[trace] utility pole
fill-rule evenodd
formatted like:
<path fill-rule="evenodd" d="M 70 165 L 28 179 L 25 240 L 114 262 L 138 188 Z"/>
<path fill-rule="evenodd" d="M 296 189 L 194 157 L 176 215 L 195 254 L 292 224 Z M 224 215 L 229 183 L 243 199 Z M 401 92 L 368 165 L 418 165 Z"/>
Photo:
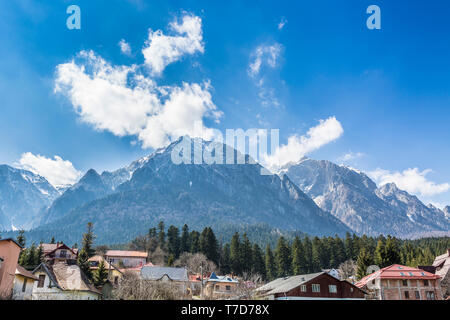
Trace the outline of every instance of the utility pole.
<path fill-rule="evenodd" d="M 200 299 L 203 299 L 203 262 L 202 260 L 200 268 L 201 272 L 201 286 Z"/>

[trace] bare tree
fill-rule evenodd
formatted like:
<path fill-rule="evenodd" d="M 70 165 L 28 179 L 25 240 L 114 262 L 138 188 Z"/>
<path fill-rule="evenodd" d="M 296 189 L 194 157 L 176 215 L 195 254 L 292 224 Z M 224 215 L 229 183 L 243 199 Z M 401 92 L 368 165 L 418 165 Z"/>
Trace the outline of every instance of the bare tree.
<path fill-rule="evenodd" d="M 149 261 L 150 261 L 155 265 L 164 265 L 167 259 L 167 252 L 163 250 L 158 246 L 154 251 L 149 253 Z"/>
<path fill-rule="evenodd" d="M 195 254 L 184 252 L 174 263 L 174 267 L 186 267 L 191 274 L 196 274 L 201 272 L 201 266 L 203 266 L 203 272 L 208 273 L 215 272 L 217 269 L 216 265 L 212 261 L 208 260 L 204 254 L 200 253 L 195 253 Z"/>
<path fill-rule="evenodd" d="M 186 294 L 182 291 L 182 286 L 177 283 L 173 282 L 152 281 L 140 279 L 135 273 L 125 273 L 123 277 L 119 282 L 118 286 L 113 290 L 112 295 L 113 299 L 126 300 L 179 300 L 187 298 Z"/>
<path fill-rule="evenodd" d="M 244 272 L 241 278 L 237 287 L 236 294 L 236 295 L 238 299 L 247 300 L 253 299 L 255 296 L 255 290 L 263 284 L 262 276 L 258 274 Z"/>
<path fill-rule="evenodd" d="M 348 279 L 356 274 L 357 268 L 357 264 L 352 260 L 347 260 L 339 265 L 338 269 L 339 271 L 339 275 L 342 280 Z"/>

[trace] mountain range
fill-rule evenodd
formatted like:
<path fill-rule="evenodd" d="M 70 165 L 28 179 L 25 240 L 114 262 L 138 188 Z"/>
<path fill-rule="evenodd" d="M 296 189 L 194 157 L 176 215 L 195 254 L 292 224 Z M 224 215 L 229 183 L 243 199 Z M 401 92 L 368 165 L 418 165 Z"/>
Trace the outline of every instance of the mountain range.
<path fill-rule="evenodd" d="M 387 234 L 399 236 L 405 236 L 434 231 L 450 231 L 450 217 L 446 208 L 447 213 L 431 205 L 425 206 L 417 197 L 399 189 L 394 183 L 389 183 L 379 187 L 365 174 L 355 169 L 323 160 L 319 161 L 303 157 L 298 163 L 290 164 L 281 169 L 281 173 L 287 175 L 309 196 L 324 210 L 330 212 L 357 233 L 370 235 Z"/>
<path fill-rule="evenodd" d="M 245 155 L 245 164 L 174 164 L 171 159 L 172 151 L 179 146 L 181 138 L 168 146 L 115 171 L 98 173 L 92 168 L 76 183 L 61 194 L 44 179 L 27 171 L 0 165 L 0 191 L 6 190 L 0 194 L 0 229 L 23 228 L 31 229 L 26 237 L 35 241 L 54 237 L 71 243 L 78 241 L 88 221 L 94 223 L 99 243 L 110 243 L 125 242 L 144 232 L 162 220 L 166 223 L 181 226 L 186 223 L 192 228 L 196 229 L 212 225 L 216 230 L 263 224 L 276 230 L 299 231 L 313 235 L 342 235 L 348 232 L 371 235 L 388 234 L 399 236 L 410 236 L 418 233 L 450 230 L 450 206 L 443 210 L 423 204 L 418 198 L 398 189 L 393 183 L 379 187 L 365 174 L 357 170 L 325 161 L 320 161 L 304 158 L 297 163 L 287 165 L 276 175 L 261 175 L 261 166 Z M 239 153 L 225 145 L 220 145 L 224 155 L 231 151 L 236 160 Z M 210 146 L 211 142 L 197 141 L 202 150 Z M 14 184 L 8 176 L 14 176 Z M 21 208 L 26 204 L 28 209 Z"/>

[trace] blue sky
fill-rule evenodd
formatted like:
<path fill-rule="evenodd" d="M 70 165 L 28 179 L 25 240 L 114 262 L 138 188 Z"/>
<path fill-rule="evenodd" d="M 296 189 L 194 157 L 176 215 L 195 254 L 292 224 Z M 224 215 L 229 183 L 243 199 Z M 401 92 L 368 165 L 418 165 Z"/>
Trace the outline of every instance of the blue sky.
<path fill-rule="evenodd" d="M 19 1 L 0 2 L 0 92 L 2 113 L 0 119 L 0 163 L 17 165 L 25 152 L 33 161 L 33 155 L 53 159 L 55 155 L 68 162 L 63 168 L 76 168 L 80 173 L 94 167 L 98 172 L 115 169 L 151 152 L 131 129 L 121 135 L 103 122 L 103 130 L 96 129 L 95 121 L 86 121 L 87 116 L 75 111 L 69 87 L 55 93 L 55 86 L 58 81 L 58 66 L 67 66 L 73 59 L 78 67 L 83 65 L 78 53 L 92 51 L 96 57 L 115 67 L 136 65 L 145 76 L 157 83 L 158 88 L 181 88 L 183 83 L 200 85 L 200 93 L 210 93 L 211 100 L 208 111 L 220 112 L 220 116 L 203 117 L 204 125 L 222 130 L 229 128 L 280 128 L 280 143 L 286 144 L 291 135 L 303 136 L 322 121 L 334 117 L 344 131 L 335 138 L 313 149 L 306 155 L 316 159 L 327 159 L 369 172 L 381 182 L 394 181 L 423 200 L 441 204 L 450 204 L 449 140 L 450 64 L 449 16 L 450 6 L 447 1 L 366 1 L 360 0 L 338 1 L 260 1 L 257 5 L 248 1 L 81 1 Z M 149 29 L 162 31 L 162 35 L 177 36 L 169 25 L 176 20 L 180 25 L 184 16 L 195 17 L 201 20 L 201 41 L 187 43 L 193 46 L 192 53 L 184 51 L 158 74 L 147 71 L 143 49 L 149 41 Z M 81 9 L 81 30 L 68 30 L 66 26 L 66 7 L 76 3 Z M 376 3 L 381 9 L 381 30 L 369 30 L 366 26 L 366 7 Z M 132 51 L 123 53 L 118 44 L 123 39 Z M 253 74 L 249 67 L 259 58 L 261 65 Z M 154 134 L 150 127 L 146 136 Z"/>

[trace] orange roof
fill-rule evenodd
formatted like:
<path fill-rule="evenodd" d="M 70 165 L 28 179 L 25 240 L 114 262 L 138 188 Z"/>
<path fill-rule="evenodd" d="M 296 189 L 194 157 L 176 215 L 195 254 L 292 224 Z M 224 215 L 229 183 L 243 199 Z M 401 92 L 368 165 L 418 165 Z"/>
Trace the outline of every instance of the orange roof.
<path fill-rule="evenodd" d="M 150 262 L 146 263 L 146 264 L 135 267 L 126 268 L 118 269 L 120 272 L 124 273 L 126 271 L 140 272 L 143 267 L 150 266 L 155 266 Z"/>
<path fill-rule="evenodd" d="M 113 250 L 109 250 L 106 252 L 106 256 L 111 257 L 127 257 L 142 258 L 146 258 L 148 257 L 148 253 L 147 252 L 135 251 L 131 251 Z"/>
<path fill-rule="evenodd" d="M 379 270 L 363 278 L 358 282 L 354 285 L 360 288 L 365 286 L 369 282 L 376 279 L 397 279 L 401 280 L 405 279 L 425 279 L 423 280 L 439 279 L 439 276 L 423 270 L 416 268 L 395 264 Z"/>

